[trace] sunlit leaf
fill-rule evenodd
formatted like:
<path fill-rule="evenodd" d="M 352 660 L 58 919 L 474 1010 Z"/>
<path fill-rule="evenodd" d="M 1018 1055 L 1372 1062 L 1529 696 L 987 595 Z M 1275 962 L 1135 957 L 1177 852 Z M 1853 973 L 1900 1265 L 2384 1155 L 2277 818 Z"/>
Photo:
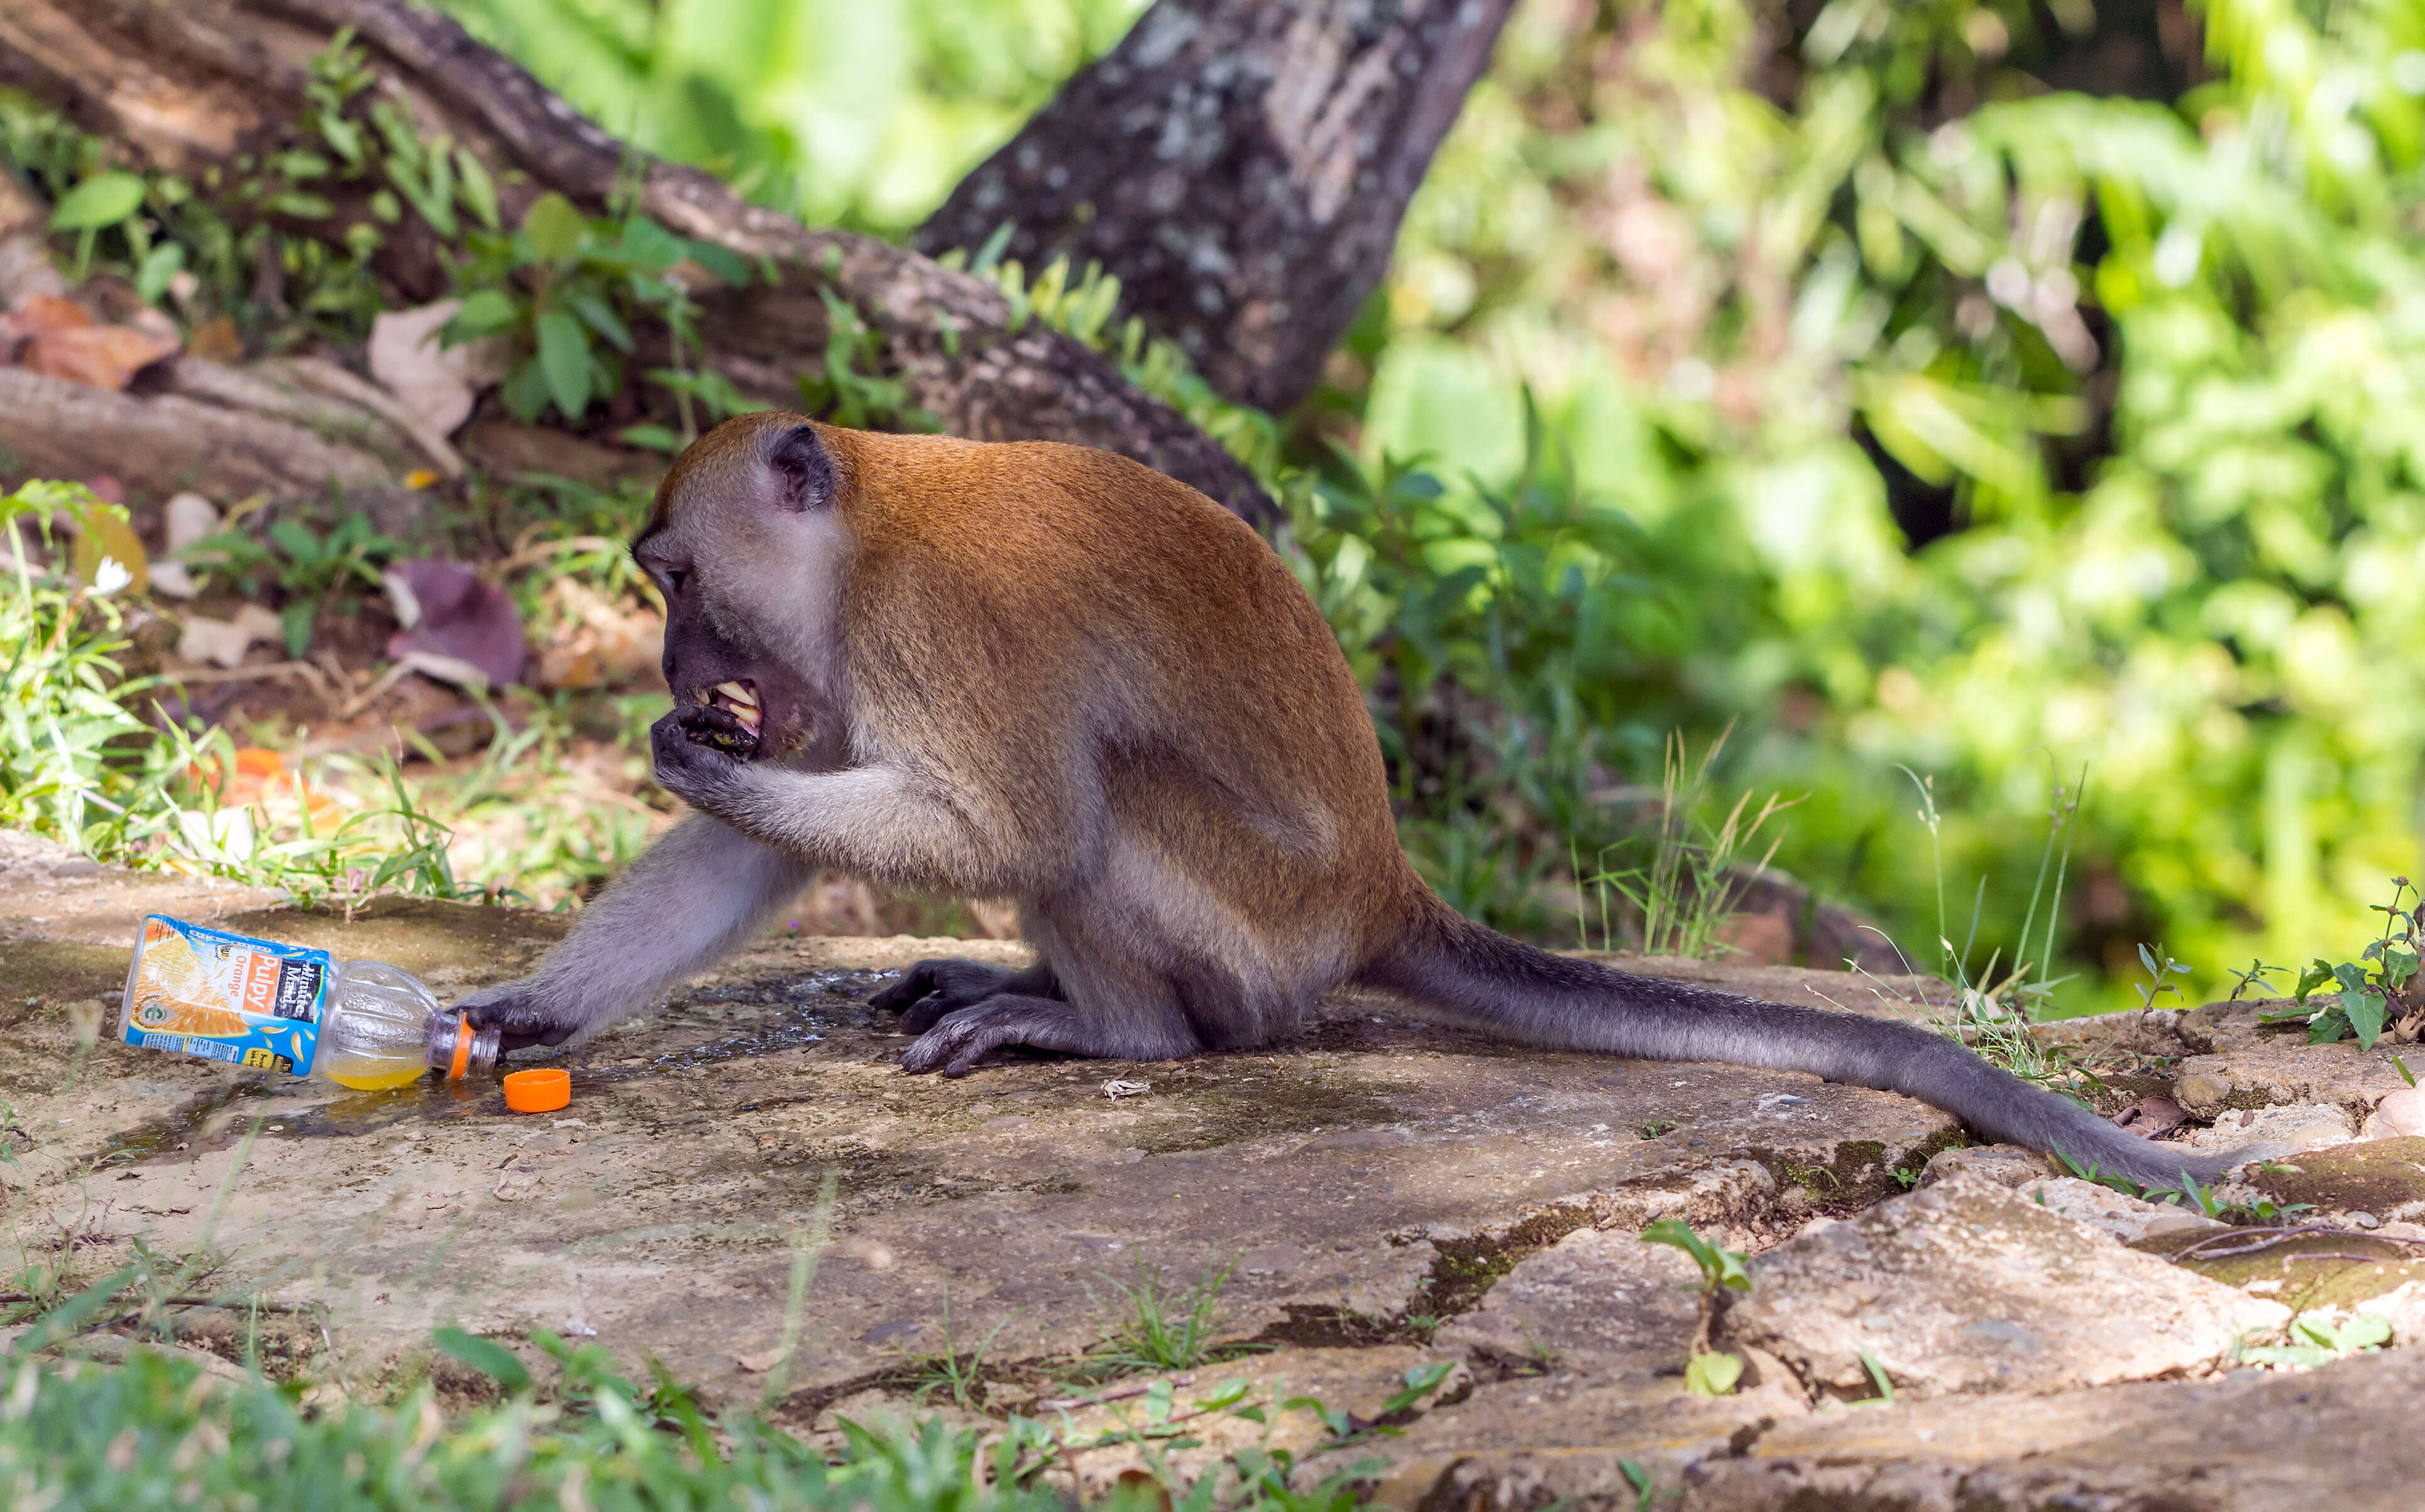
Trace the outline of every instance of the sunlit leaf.
<path fill-rule="evenodd" d="M 56 231 L 77 231 L 108 228 L 124 220 L 141 207 L 145 192 L 144 181 L 137 175 L 125 172 L 106 172 L 87 180 L 63 195 L 53 208 L 50 226 Z"/>

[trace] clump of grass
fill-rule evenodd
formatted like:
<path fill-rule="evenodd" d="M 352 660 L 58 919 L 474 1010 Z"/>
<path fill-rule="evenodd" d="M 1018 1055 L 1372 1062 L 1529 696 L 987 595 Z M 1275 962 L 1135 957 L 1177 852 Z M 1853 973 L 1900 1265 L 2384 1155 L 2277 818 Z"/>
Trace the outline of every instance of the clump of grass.
<path fill-rule="evenodd" d="M 90 583 L 77 583 L 63 571 L 58 523 L 83 531 L 105 516 L 124 522 L 124 509 L 103 502 L 80 485 L 36 481 L 0 498 L 0 826 L 33 830 L 88 854 L 112 857 L 138 846 L 161 827 L 155 799 L 169 774 L 145 726 L 125 705 L 150 684 L 126 680 L 119 658 L 130 646 L 124 615 L 113 596 L 131 580 L 119 563 L 100 562 Z"/>
<path fill-rule="evenodd" d="M 1219 1295 L 1237 1260 L 1208 1263 L 1192 1287 L 1165 1286 L 1161 1266 L 1148 1263 L 1140 1249 L 1133 1254 L 1134 1279 L 1127 1282 L 1109 1278 L 1116 1295 L 1112 1330 L 1089 1356 L 1087 1363 L 1101 1375 L 1188 1369 L 1229 1351 L 1216 1348 L 1215 1338 L 1224 1314 Z"/>
<path fill-rule="evenodd" d="M 977 1436 L 933 1419 L 879 1432 L 846 1424 L 844 1447 L 832 1458 L 744 1412 L 711 1418 L 685 1390 L 662 1377 L 647 1388 L 616 1374 L 605 1351 L 539 1334 L 534 1341 L 555 1366 L 552 1401 L 538 1401 L 526 1367 L 499 1344 L 465 1337 L 472 1364 L 493 1371 L 507 1399 L 447 1421 L 426 1383 L 393 1406 L 355 1404 L 337 1413 L 307 1411 L 293 1391 L 264 1381 L 213 1382 L 191 1360 L 139 1349 L 116 1367 L 39 1361 L 24 1344 L 3 1359 L 9 1389 L 0 1414 L 0 1464 L 24 1504 L 87 1506 L 189 1505 L 351 1509 L 550 1504 L 608 1508 L 690 1506 L 866 1509 L 870 1512 L 1045 1512 L 1063 1504 L 1039 1487 L 981 1476 Z"/>
<path fill-rule="evenodd" d="M 1612 914 L 1612 901 L 1631 917 L 1643 954 L 1704 958 L 1728 948 L 1720 938 L 1751 875 L 1767 866 L 1783 838 L 1782 830 L 1769 831 L 1771 821 L 1801 801 L 1773 793 L 1753 812 L 1749 791 L 1740 795 L 1714 824 L 1706 816 L 1713 811 L 1711 769 L 1732 731 L 1731 723 L 1710 744 L 1697 763 L 1690 762 L 1681 732 L 1671 732 L 1665 748 L 1657 817 L 1646 837 L 1603 848 L 1587 876 L 1580 856 L 1569 849 L 1577 882 L 1577 935 L 1583 949 L 1593 948 L 1590 911 L 1597 909 L 1601 949 L 1615 949 L 1619 921 Z M 1647 844 L 1650 855 L 1646 862 L 1612 870 L 1608 855 Z M 1768 842 L 1756 861 L 1748 860 L 1765 831 Z"/>
<path fill-rule="evenodd" d="M 1012 1319 L 1006 1317 L 973 1343 L 963 1347 L 955 1327 L 948 1290 L 943 1297 L 942 1345 L 940 1352 L 926 1354 L 905 1352 L 906 1365 L 912 1381 L 912 1397 L 923 1403 L 939 1394 L 965 1410 L 984 1407 L 988 1393 L 984 1372 L 987 1353 Z"/>

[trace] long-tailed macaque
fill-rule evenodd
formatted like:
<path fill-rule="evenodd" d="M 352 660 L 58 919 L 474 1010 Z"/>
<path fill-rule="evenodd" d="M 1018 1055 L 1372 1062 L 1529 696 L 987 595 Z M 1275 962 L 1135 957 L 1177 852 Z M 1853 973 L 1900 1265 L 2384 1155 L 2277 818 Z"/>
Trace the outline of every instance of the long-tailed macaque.
<path fill-rule="evenodd" d="M 501 1028 L 506 1048 L 557 1044 L 639 1006 L 747 941 L 821 867 L 914 891 L 1014 898 L 1036 964 L 1016 972 L 957 959 L 921 962 L 873 1001 L 903 1011 L 906 1071 L 961 1076 L 1003 1046 L 1146 1061 L 1265 1045 L 1291 1030 L 1321 993 L 1343 984 L 1384 989 L 1466 1025 L 1536 1046 L 1790 1070 L 1913 1096 L 1954 1113 L 1975 1131 L 2152 1184 L 2219 1166 L 2123 1133 L 2068 1100 L 2014 1078 L 1940 1035 L 1903 1023 L 1757 1001 L 1546 954 L 1462 918 L 1430 892 L 1398 847 L 1378 744 L 1357 684 L 1324 619 L 1275 551 L 1212 500 L 1132 460 L 1083 447 L 853 432 L 778 412 L 727 422 L 677 459 L 633 549 L 668 605 L 663 667 L 677 705 L 651 732 L 657 780 L 696 810 L 600 899 L 534 975 L 467 998 L 475 1023 Z"/>

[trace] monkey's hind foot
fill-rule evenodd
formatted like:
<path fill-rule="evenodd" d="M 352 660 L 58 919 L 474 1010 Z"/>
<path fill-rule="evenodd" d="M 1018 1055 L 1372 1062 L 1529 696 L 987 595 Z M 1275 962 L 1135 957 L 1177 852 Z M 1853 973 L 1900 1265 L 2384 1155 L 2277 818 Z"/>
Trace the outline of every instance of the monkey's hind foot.
<path fill-rule="evenodd" d="M 1015 1045 L 1080 1055 L 1119 1056 L 1124 1048 L 1104 1043 L 1074 1007 L 1057 1000 L 1004 993 L 956 1011 L 923 1034 L 901 1059 L 904 1070 L 914 1075 L 939 1070 L 948 1079 L 967 1075 L 984 1056 L 998 1049 Z"/>
<path fill-rule="evenodd" d="M 944 1017 L 998 995 L 1010 994 L 1055 1000 L 1059 993 L 1048 969 L 1038 966 L 1020 971 L 958 958 L 921 960 L 905 973 L 900 980 L 871 996 L 870 1005 L 881 1011 L 905 1010 L 900 1032 L 923 1036 Z"/>

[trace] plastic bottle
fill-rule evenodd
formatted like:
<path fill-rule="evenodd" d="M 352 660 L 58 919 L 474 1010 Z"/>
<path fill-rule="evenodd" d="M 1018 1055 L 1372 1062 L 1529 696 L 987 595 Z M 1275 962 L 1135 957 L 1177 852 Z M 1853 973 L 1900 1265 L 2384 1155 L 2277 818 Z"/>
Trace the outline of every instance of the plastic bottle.
<path fill-rule="evenodd" d="M 327 952 L 239 936 L 156 915 L 146 918 L 130 969 L 120 1019 L 125 1043 L 304 1077 L 317 1074 L 349 1089 L 377 1090 L 407 1086 L 435 1068 L 456 1080 L 490 1070 L 499 1052 L 497 1030 L 474 1030 L 461 1015 L 445 1011 L 425 985 L 398 968 L 375 960 L 334 961 Z"/>

